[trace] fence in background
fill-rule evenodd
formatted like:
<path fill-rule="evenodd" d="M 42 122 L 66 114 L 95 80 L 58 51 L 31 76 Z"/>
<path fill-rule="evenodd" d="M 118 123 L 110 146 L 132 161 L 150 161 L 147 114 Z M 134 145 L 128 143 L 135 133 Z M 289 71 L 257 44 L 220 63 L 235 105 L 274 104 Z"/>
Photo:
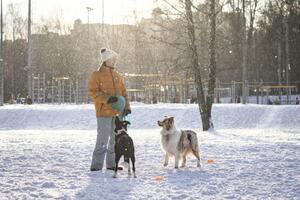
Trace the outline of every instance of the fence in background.
<path fill-rule="evenodd" d="M 34 103 L 77 103 L 75 104 L 83 103 L 87 103 L 91 101 L 88 96 L 87 85 L 87 79 L 81 78 L 72 79 L 66 76 L 58 77 L 53 77 L 47 80 L 46 79 L 46 75 L 44 74 L 42 75 L 38 74 L 33 76 L 33 84 L 32 82 L 33 93 L 31 97 Z"/>
<path fill-rule="evenodd" d="M 177 80 L 173 79 L 171 80 L 153 79 L 153 75 L 151 80 L 139 79 L 135 80 L 125 77 L 128 93 L 130 101 L 135 101 L 147 103 L 156 103 L 160 102 L 169 103 L 197 103 L 195 83 L 191 80 Z M 35 74 L 33 78 L 32 86 L 33 90 L 32 99 L 34 103 L 73 103 L 77 104 L 84 103 L 90 103 L 91 100 L 88 96 L 88 78 L 80 77 L 73 79 L 67 76 L 47 78 L 45 74 Z M 279 85 L 275 83 L 268 83 L 261 82 L 257 83 L 247 83 L 247 103 L 264 104 L 268 104 L 272 103 L 279 104 L 295 104 L 298 92 L 298 86 L 300 82 L 293 83 L 289 86 Z M 215 103 L 240 103 L 242 94 L 242 82 L 233 81 L 230 83 L 223 83 L 218 80 L 217 79 L 215 91 Z M 207 82 L 203 81 L 205 96 L 208 93 Z"/>

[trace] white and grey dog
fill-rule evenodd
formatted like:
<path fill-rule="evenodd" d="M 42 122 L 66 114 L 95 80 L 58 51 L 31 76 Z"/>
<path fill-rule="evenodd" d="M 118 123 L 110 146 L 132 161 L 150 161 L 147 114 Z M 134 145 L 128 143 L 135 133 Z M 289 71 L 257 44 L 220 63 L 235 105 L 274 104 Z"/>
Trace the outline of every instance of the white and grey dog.
<path fill-rule="evenodd" d="M 162 146 L 166 153 L 164 166 L 168 166 L 169 157 L 174 155 L 175 159 L 175 168 L 178 168 L 179 162 L 181 159 L 182 161 L 181 167 L 185 167 L 186 163 L 186 156 L 189 154 L 193 154 L 197 159 L 197 167 L 201 167 L 200 160 L 200 154 L 197 135 L 194 131 L 188 130 L 177 130 L 175 126 L 174 117 L 167 118 L 167 117 L 162 121 L 158 121 L 158 126 L 162 127 L 161 134 L 161 140 Z"/>

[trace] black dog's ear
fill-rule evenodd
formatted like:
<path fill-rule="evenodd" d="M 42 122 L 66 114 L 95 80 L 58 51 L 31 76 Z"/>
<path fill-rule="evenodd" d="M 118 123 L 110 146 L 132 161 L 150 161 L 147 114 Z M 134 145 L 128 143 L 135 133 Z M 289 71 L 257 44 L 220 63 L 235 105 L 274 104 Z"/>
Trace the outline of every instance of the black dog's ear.
<path fill-rule="evenodd" d="M 131 124 L 129 121 L 122 121 L 123 125 L 123 126 L 127 131 L 127 126 Z"/>

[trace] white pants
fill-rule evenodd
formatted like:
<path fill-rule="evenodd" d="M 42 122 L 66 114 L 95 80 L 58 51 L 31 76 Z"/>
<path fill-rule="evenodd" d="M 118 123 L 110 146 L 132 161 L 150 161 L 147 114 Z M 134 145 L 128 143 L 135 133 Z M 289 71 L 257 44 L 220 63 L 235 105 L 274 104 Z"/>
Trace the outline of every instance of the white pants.
<path fill-rule="evenodd" d="M 92 160 L 91 169 L 102 170 L 104 163 L 104 159 L 106 155 L 106 168 L 111 168 L 115 167 L 115 154 L 114 150 L 115 140 L 115 131 L 114 133 L 115 125 L 115 117 L 98 117 L 97 120 L 97 139 L 95 148 L 93 154 Z"/>

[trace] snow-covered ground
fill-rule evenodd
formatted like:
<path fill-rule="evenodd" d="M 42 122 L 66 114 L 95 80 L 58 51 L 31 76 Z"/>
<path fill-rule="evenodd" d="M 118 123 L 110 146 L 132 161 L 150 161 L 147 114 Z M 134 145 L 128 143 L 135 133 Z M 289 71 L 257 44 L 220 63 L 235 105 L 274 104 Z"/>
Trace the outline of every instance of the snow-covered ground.
<path fill-rule="evenodd" d="M 147 105 L 141 104 L 133 104 L 132 125 L 129 130 L 129 134 L 133 137 L 135 144 L 137 164 L 137 179 L 128 178 L 126 172 L 120 172 L 118 179 L 112 179 L 112 172 L 90 172 L 89 168 L 96 137 L 96 124 L 93 105 L 37 105 L 29 106 L 19 105 L 7 106 L 0 108 L 0 199 L 130 199 L 300 199 L 300 106 L 219 105 L 215 105 L 213 109 L 213 117 L 216 130 L 208 132 L 202 132 L 197 105 L 170 104 Z M 173 160 L 168 167 L 163 167 L 163 153 L 160 147 L 160 139 L 159 130 L 156 125 L 156 121 L 166 115 L 175 116 L 177 128 L 188 128 L 198 131 L 203 168 L 196 168 L 196 161 L 192 158 L 188 159 L 187 167 L 177 170 L 173 169 Z M 164 179 L 160 181 L 155 180 L 155 176 L 160 176 Z M 206 161 L 213 159 L 215 162 L 210 164 Z"/>

